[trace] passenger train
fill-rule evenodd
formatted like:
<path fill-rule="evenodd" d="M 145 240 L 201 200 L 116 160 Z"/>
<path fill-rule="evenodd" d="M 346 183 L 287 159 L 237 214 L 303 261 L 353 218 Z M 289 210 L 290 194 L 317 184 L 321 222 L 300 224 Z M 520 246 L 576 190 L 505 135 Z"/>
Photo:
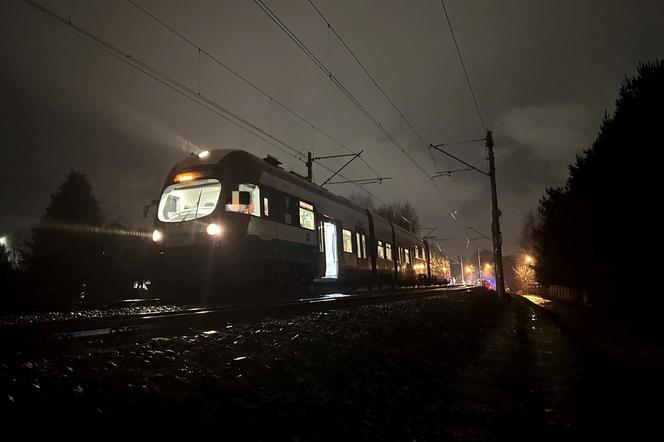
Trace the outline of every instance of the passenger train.
<path fill-rule="evenodd" d="M 271 156 L 262 159 L 242 150 L 224 149 L 193 154 L 175 165 L 166 178 L 154 221 L 153 239 L 159 249 L 154 285 L 157 290 L 177 291 L 194 289 L 220 291 L 230 288 L 243 288 L 323 284 L 373 287 L 441 283 L 448 283 L 450 276 L 449 262 L 439 248 L 373 212 L 310 182 L 298 174 L 284 170 L 277 159 Z"/>

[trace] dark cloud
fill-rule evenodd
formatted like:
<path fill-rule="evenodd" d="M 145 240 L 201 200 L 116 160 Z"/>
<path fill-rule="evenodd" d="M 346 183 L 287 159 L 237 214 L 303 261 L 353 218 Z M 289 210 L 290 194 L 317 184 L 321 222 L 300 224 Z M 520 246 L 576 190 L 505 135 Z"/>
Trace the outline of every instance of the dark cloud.
<path fill-rule="evenodd" d="M 0 231 L 23 229 L 39 218 L 52 192 L 70 167 L 86 170 L 109 217 L 118 217 L 131 226 L 141 225 L 141 205 L 157 196 L 166 171 L 183 155 L 203 148 L 241 147 L 261 156 L 269 153 L 282 159 L 285 167 L 304 174 L 302 163 L 112 58 L 77 35 L 16 0 L 0 4 L 1 103 L 2 158 L 0 173 L 8 184 L 0 192 Z M 545 188 L 563 184 L 570 159 L 591 143 L 605 109 L 610 110 L 622 78 L 635 70 L 636 61 L 660 57 L 664 48 L 664 5 L 659 1 L 490 1 L 447 1 L 448 7 L 487 125 L 494 130 L 505 245 L 508 252 L 516 249 L 524 214 L 535 207 Z M 251 1 L 184 2 L 143 0 L 143 5 L 353 150 L 365 149 L 363 156 L 381 175 L 394 177 L 387 185 L 366 187 L 386 202 L 408 200 L 419 210 L 422 224 L 439 226 L 438 235 L 453 239 L 444 243 L 454 255 L 464 250 L 468 224 L 490 231 L 488 180 L 478 174 L 466 173 L 431 181 L 356 110 Z M 422 143 L 342 49 L 306 1 L 273 1 L 267 2 L 398 141 L 428 171 L 459 168 L 459 164 L 437 153 L 435 166 L 425 145 L 483 136 L 438 1 L 318 1 L 320 8 L 426 140 Z M 135 9 L 129 2 L 44 1 L 43 4 L 224 106 L 299 149 L 321 155 L 342 153 L 338 146 L 206 58 Z M 479 144 L 450 148 L 474 164 L 486 167 L 484 148 Z M 349 178 L 369 177 L 372 173 L 359 161 L 344 171 Z M 358 189 L 342 184 L 333 189 L 348 196 Z M 320 183 L 330 174 L 317 166 L 314 173 Z M 341 160 L 327 163 L 332 169 L 341 165 Z"/>

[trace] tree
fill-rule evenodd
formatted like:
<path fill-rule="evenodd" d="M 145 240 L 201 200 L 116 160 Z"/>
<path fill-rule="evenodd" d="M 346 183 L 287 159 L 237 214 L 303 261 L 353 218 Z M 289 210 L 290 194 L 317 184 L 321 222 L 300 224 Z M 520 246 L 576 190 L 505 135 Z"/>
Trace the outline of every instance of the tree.
<path fill-rule="evenodd" d="M 557 284 L 586 289 L 593 304 L 602 304 L 623 308 L 662 303 L 655 290 L 640 290 L 637 303 L 634 296 L 634 280 L 627 277 L 623 262 L 627 257 L 642 256 L 646 253 L 647 241 L 659 229 L 654 200 L 649 197 L 659 174 L 662 138 L 660 127 L 664 117 L 662 105 L 664 101 L 664 61 L 638 64 L 637 76 L 624 78 L 613 115 L 605 114 L 597 136 L 592 145 L 581 153 L 569 167 L 569 177 L 564 187 L 548 189 L 539 204 L 537 222 L 533 230 L 533 245 L 537 259 L 535 270 L 539 281 L 544 284 Z"/>
<path fill-rule="evenodd" d="M 0 244 L 0 274 L 5 274 L 9 272 L 12 267 L 11 261 L 9 255 L 9 251 L 4 244 Z"/>
<path fill-rule="evenodd" d="M 536 279 L 534 263 L 532 256 L 526 253 L 521 253 L 516 257 L 513 268 L 514 275 L 519 284 L 520 288 L 524 288 L 531 284 L 536 282 Z"/>
<path fill-rule="evenodd" d="M 370 210 L 374 210 L 375 208 L 373 201 L 369 195 L 357 192 L 353 193 L 349 196 L 349 200 L 361 207 L 366 208 Z"/>
<path fill-rule="evenodd" d="M 533 232 L 534 228 L 537 223 L 537 218 L 534 212 L 531 209 L 526 215 L 522 229 L 520 234 L 519 243 L 522 248 L 526 250 L 532 250 L 533 246 Z"/>
<path fill-rule="evenodd" d="M 516 263 L 517 257 L 514 255 L 507 255 L 503 257 L 503 262 L 504 276 L 506 287 L 512 293 L 516 293 L 517 290 L 521 288 L 520 283 L 516 276 L 514 269 L 516 267 Z"/>
<path fill-rule="evenodd" d="M 32 228 L 32 237 L 28 244 L 29 250 L 26 257 L 26 269 L 33 286 L 33 290 L 37 295 L 37 301 L 49 303 L 70 302 L 83 296 L 91 289 L 90 283 L 102 270 L 97 266 L 102 250 L 100 239 L 94 232 L 101 223 L 98 204 L 94 196 L 87 176 L 82 172 L 71 170 L 56 192 L 51 196 L 51 200 L 39 224 Z"/>
<path fill-rule="evenodd" d="M 376 213 L 381 216 L 411 232 L 417 233 L 420 227 L 419 218 L 414 208 L 410 203 L 406 202 L 407 203 L 395 203 L 382 206 L 376 209 Z"/>
<path fill-rule="evenodd" d="M 2 294 L 0 298 L 0 306 L 3 310 L 15 301 L 16 296 L 15 289 L 16 291 L 17 274 L 16 270 L 13 266 L 9 255 L 9 251 L 5 245 L 0 243 L 0 291 Z"/>

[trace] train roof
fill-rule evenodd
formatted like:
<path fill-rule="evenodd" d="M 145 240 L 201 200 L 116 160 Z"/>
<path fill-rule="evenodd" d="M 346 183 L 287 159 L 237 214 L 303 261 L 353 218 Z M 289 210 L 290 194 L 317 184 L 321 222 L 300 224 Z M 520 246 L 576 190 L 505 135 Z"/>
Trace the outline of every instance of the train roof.
<path fill-rule="evenodd" d="M 289 172 L 278 166 L 279 162 L 276 158 L 269 156 L 263 159 L 243 149 L 216 149 L 207 151 L 207 155 L 202 157 L 193 153 L 188 157 L 175 164 L 174 171 L 177 172 L 206 165 L 217 165 L 223 160 L 233 156 L 244 157 L 241 161 L 248 161 L 252 162 L 252 167 L 261 171 L 267 171 L 285 180 L 298 185 L 308 190 L 335 201 L 357 211 L 365 212 L 365 208 L 359 206 L 343 196 L 337 195 L 324 188 L 309 181 L 304 177 L 294 172 Z M 404 236 L 409 236 L 417 241 L 422 240 L 419 236 L 394 223 L 390 223 L 394 226 L 395 231 Z M 381 219 L 389 223 L 390 221 L 379 215 L 373 210 L 368 210 L 373 218 Z"/>
<path fill-rule="evenodd" d="M 346 198 L 332 193 L 328 190 L 307 180 L 306 178 L 294 172 L 288 172 L 275 164 L 280 164 L 276 158 L 269 156 L 263 159 L 245 150 L 239 149 L 216 149 L 209 150 L 207 155 L 203 158 L 193 153 L 188 157 L 175 164 L 175 171 L 181 171 L 206 165 L 214 165 L 218 164 L 225 159 L 231 160 L 231 156 L 243 157 L 242 161 L 251 161 L 251 167 L 262 172 L 269 172 L 285 180 L 346 206 L 347 207 L 364 213 L 365 209 L 355 204 Z"/>

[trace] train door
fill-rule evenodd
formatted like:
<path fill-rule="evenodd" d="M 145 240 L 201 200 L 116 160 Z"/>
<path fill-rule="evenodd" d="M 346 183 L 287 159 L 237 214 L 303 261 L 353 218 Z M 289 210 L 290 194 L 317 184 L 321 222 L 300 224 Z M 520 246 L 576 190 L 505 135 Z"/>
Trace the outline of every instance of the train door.
<path fill-rule="evenodd" d="M 337 279 L 339 267 L 337 246 L 338 242 L 337 231 L 337 227 L 335 222 L 330 220 L 324 220 L 319 222 L 321 226 L 321 234 L 322 238 L 321 243 L 323 250 L 325 268 L 324 269 L 324 279 Z"/>

